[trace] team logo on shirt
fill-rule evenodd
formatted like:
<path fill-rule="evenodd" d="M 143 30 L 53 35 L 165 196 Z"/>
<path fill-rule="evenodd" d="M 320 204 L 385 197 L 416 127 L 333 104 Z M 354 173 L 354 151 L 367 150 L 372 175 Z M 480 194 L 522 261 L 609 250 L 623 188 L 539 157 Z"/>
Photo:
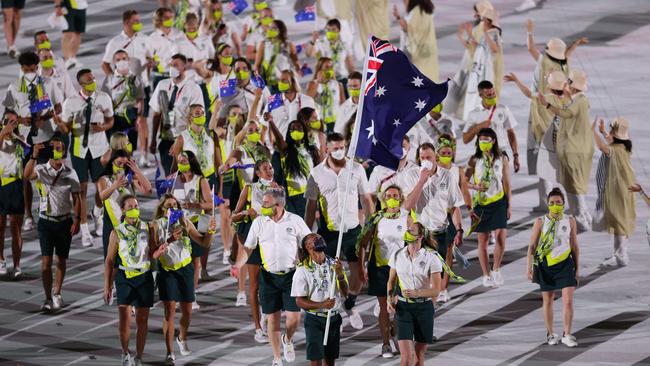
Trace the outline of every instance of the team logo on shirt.
<path fill-rule="evenodd" d="M 398 225 L 397 227 L 397 231 L 401 232 L 403 228 L 402 225 Z"/>
<path fill-rule="evenodd" d="M 566 233 L 568 229 L 567 226 L 562 226 L 562 231 Z"/>
<path fill-rule="evenodd" d="M 294 230 L 292 227 L 288 227 L 287 226 L 286 231 L 288 234 L 293 234 Z"/>
<path fill-rule="evenodd" d="M 421 269 L 424 269 L 426 264 L 425 261 L 421 261 L 420 263 L 419 261 L 419 267 L 420 265 Z"/>
<path fill-rule="evenodd" d="M 504 119 L 504 115 L 503 112 L 499 112 L 498 116 L 497 114 L 497 119 L 502 120 Z"/>

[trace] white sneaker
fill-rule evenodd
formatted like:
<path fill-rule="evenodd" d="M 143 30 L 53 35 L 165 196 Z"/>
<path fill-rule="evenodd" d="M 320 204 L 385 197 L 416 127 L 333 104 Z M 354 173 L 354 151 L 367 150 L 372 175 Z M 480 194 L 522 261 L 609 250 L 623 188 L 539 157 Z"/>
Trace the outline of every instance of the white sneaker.
<path fill-rule="evenodd" d="M 504 283 L 504 281 L 500 271 L 491 271 L 491 276 L 494 288 L 495 287 L 499 287 L 503 285 Z"/>
<path fill-rule="evenodd" d="M 489 245 L 494 245 L 496 243 L 496 239 L 495 238 L 494 232 L 490 232 L 489 235 Z"/>
<path fill-rule="evenodd" d="M 33 218 L 28 217 L 26 218 L 25 218 L 22 229 L 22 231 L 29 231 L 33 229 L 33 227 L 34 223 Z"/>
<path fill-rule="evenodd" d="M 436 303 L 445 303 L 449 301 L 450 299 L 447 288 L 444 290 L 440 291 L 440 292 L 436 300 Z"/>
<path fill-rule="evenodd" d="M 64 302 L 62 298 L 61 294 L 56 294 L 52 296 L 53 309 L 56 310 L 60 309 L 64 306 Z"/>
<path fill-rule="evenodd" d="M 494 283 L 491 276 L 483 276 L 482 279 L 482 285 L 485 287 L 494 287 Z"/>
<path fill-rule="evenodd" d="M 619 267 L 624 267 L 628 265 L 629 263 L 629 257 L 626 252 L 626 254 L 617 256 L 615 256 Z"/>
<path fill-rule="evenodd" d="M 13 59 L 13 58 L 17 58 L 20 54 L 20 53 L 15 46 L 13 46 L 9 47 L 7 51 L 8 56 Z"/>
<path fill-rule="evenodd" d="M 231 254 L 231 251 L 226 251 L 224 250 L 222 262 L 222 264 L 227 265 L 231 264 L 230 263 L 229 258 Z"/>
<path fill-rule="evenodd" d="M 175 355 L 172 353 L 168 354 L 167 354 L 164 365 L 167 366 L 174 366 L 175 364 Z"/>
<path fill-rule="evenodd" d="M 133 366 L 144 366 L 142 359 L 138 357 L 135 357 L 133 360 Z"/>
<path fill-rule="evenodd" d="M 103 233 L 103 212 L 102 208 L 94 206 L 93 211 L 93 218 L 96 236 L 97 235 L 101 237 Z"/>
<path fill-rule="evenodd" d="M 128 353 L 122 355 L 122 366 L 132 366 L 131 357 L 132 356 Z"/>
<path fill-rule="evenodd" d="M 238 307 L 246 306 L 247 304 L 247 299 L 246 292 L 242 291 L 243 292 L 238 292 L 235 306 Z"/>
<path fill-rule="evenodd" d="M 378 301 L 377 301 L 373 309 L 373 315 L 378 318 L 380 314 L 380 306 Z"/>
<path fill-rule="evenodd" d="M 353 328 L 357 330 L 361 330 L 363 327 L 363 320 L 357 308 L 356 307 L 351 309 L 351 314 L 349 318 L 350 322 L 350 324 Z"/>
<path fill-rule="evenodd" d="M 254 337 L 254 340 L 258 343 L 269 343 L 269 339 L 267 334 L 261 329 L 256 329 Z"/>
<path fill-rule="evenodd" d="M 561 341 L 563 344 L 570 348 L 578 346 L 578 344 L 575 337 L 572 335 L 568 335 L 564 334 L 561 340 Z"/>
<path fill-rule="evenodd" d="M 392 358 L 394 355 L 391 347 L 390 344 L 385 344 L 387 345 L 382 345 L 382 358 Z"/>
<path fill-rule="evenodd" d="M 196 300 L 192 303 L 192 310 L 200 310 L 200 306 Z"/>
<path fill-rule="evenodd" d="M 22 274 L 20 267 L 16 267 L 14 268 L 13 277 L 14 279 L 18 279 Z"/>
<path fill-rule="evenodd" d="M 292 340 L 287 343 L 285 341 L 286 334 L 283 334 L 281 338 L 283 348 L 283 352 L 284 358 L 287 362 L 291 362 L 295 361 L 295 353 L 294 346 Z"/>
<path fill-rule="evenodd" d="M 283 366 L 283 361 L 280 359 L 274 359 L 272 363 L 272 366 Z"/>
<path fill-rule="evenodd" d="M 546 340 L 547 344 L 550 345 L 556 345 L 560 342 L 560 338 L 557 334 L 553 333 L 551 334 L 547 333 Z"/>
<path fill-rule="evenodd" d="M 524 12 L 529 10 L 534 9 L 538 6 L 537 2 L 534 0 L 524 0 L 516 9 L 515 7 L 515 12 Z"/>
<path fill-rule="evenodd" d="M 52 301 L 50 300 L 45 300 L 41 307 L 41 310 L 45 312 L 51 312 L 52 310 Z"/>
<path fill-rule="evenodd" d="M 2 260 L 0 260 L 0 275 L 4 276 L 5 275 L 8 273 L 7 268 L 6 261 Z"/>
<path fill-rule="evenodd" d="M 93 245 L 93 238 L 89 233 L 87 234 L 83 234 L 82 232 L 82 247 L 87 248 L 92 247 Z"/>
<path fill-rule="evenodd" d="M 187 340 L 181 340 L 179 336 L 178 338 L 177 336 L 176 341 L 179 346 L 180 351 L 181 355 L 186 356 L 190 355 L 192 353 L 189 349 L 187 344 Z"/>
<path fill-rule="evenodd" d="M 615 256 L 611 256 L 603 261 L 600 265 L 602 267 L 617 267 L 619 266 L 618 262 L 618 258 Z"/>

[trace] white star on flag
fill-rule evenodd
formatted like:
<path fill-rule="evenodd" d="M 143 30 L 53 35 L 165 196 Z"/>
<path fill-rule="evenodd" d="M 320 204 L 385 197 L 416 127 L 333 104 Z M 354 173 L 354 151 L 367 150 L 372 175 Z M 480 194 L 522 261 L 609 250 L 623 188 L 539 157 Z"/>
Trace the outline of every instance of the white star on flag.
<path fill-rule="evenodd" d="M 375 96 L 378 97 L 385 95 L 386 89 L 384 86 L 378 86 L 377 90 L 376 88 Z"/>
<path fill-rule="evenodd" d="M 393 125 L 397 127 L 398 126 L 401 124 L 399 119 L 395 119 Z"/>
<path fill-rule="evenodd" d="M 419 87 L 423 86 L 423 79 L 418 76 L 415 76 L 412 81 L 412 83 L 415 85 L 413 86 Z"/>
<path fill-rule="evenodd" d="M 418 100 L 418 101 L 414 103 L 416 104 L 415 108 L 419 110 L 417 111 L 420 111 L 425 107 L 426 103 L 426 102 L 419 99 Z"/>
<path fill-rule="evenodd" d="M 373 146 L 374 145 L 376 145 L 377 141 L 374 136 L 374 120 L 371 119 L 371 126 L 366 129 L 367 132 L 368 130 L 368 139 L 372 139 Z"/>

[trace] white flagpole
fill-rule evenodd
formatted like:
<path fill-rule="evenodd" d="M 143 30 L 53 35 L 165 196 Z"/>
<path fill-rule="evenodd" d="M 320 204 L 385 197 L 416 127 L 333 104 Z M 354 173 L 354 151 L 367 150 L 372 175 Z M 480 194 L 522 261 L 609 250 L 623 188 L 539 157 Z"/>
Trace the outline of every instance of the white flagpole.
<path fill-rule="evenodd" d="M 343 218 L 348 199 L 348 194 L 351 182 L 353 164 L 358 143 L 359 133 L 364 101 L 367 78 L 368 57 L 369 57 L 372 35 L 368 35 L 368 40 L 362 76 L 361 89 L 355 122 L 350 146 L 348 150 L 347 158 L 351 161 L 346 163 L 347 178 L 345 186 L 343 204 L 340 208 L 339 213 L 340 222 L 338 239 L 337 243 L 336 258 L 339 258 L 341 250 L 343 234 L 345 230 L 345 221 Z M 327 315 L 326 325 L 324 333 L 323 346 L 327 345 L 328 338 L 331 320 L 331 309 L 329 309 Z M 335 271 L 331 271 L 330 291 L 329 298 L 334 298 L 334 293 L 336 289 L 335 275 Z"/>

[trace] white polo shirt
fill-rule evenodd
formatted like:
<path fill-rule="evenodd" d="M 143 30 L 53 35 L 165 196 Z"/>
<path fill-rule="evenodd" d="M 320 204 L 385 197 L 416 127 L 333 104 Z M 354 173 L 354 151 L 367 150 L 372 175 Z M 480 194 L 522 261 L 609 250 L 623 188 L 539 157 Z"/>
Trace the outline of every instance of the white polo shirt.
<path fill-rule="evenodd" d="M 149 37 L 139 32 L 134 33 L 133 37 L 130 37 L 123 31 L 110 40 L 106 46 L 104 55 L 101 62 L 112 64 L 114 53 L 119 50 L 126 50 L 130 59 L 138 59 L 142 65 L 145 65 L 147 61 L 148 51 L 148 45 Z"/>
<path fill-rule="evenodd" d="M 427 229 L 434 231 L 445 230 L 448 225 L 447 214 L 449 210 L 455 207 L 460 207 L 464 205 L 464 200 L 459 185 L 459 178 L 455 171 L 450 170 L 438 167 L 436 172 L 425 184 L 419 199 L 416 203 L 415 210 L 417 216 L 417 220 L 423 224 Z M 415 175 L 415 170 L 409 171 Z M 418 180 L 420 173 L 418 172 Z"/>
<path fill-rule="evenodd" d="M 357 112 L 358 105 L 352 101 L 352 97 L 350 97 L 342 104 L 338 106 L 336 113 L 336 120 L 334 128 L 335 132 L 343 134 L 347 123 L 354 113 Z"/>
<path fill-rule="evenodd" d="M 293 100 L 294 101 L 289 101 L 284 94 L 282 96 L 284 105 L 272 111 L 271 113 L 274 122 L 280 131 L 283 137 L 285 136 L 288 129 L 289 123 L 297 118 L 297 113 L 303 108 L 308 107 L 316 109 L 315 102 L 311 97 L 301 93 L 297 93 Z M 263 93 L 263 100 L 266 106 L 262 109 L 262 113 L 268 111 L 268 98 L 271 94 L 266 87 Z"/>
<path fill-rule="evenodd" d="M 176 41 L 179 53 L 183 54 L 188 60 L 192 60 L 194 62 L 209 59 L 215 55 L 215 50 L 210 38 L 206 36 L 199 36 L 193 40 L 189 39 L 185 33 Z M 199 83 L 203 81 L 202 77 L 193 70 L 188 68 L 186 71 L 186 76 Z"/>
<path fill-rule="evenodd" d="M 169 71 L 169 65 L 172 56 L 178 52 L 178 48 L 176 44 L 179 38 L 183 36 L 183 33 L 173 27 L 168 34 L 163 33 L 160 29 L 156 29 L 148 36 L 147 45 L 147 53 L 152 57 L 155 55 L 159 57 L 161 65 L 166 73 Z M 153 71 L 157 71 L 155 65 Z"/>
<path fill-rule="evenodd" d="M 174 138 L 181 134 L 187 127 L 190 105 L 197 104 L 204 106 L 203 95 L 199 86 L 194 81 L 187 78 L 187 75 L 180 83 L 176 84 L 178 88 L 176 95 L 173 112 L 174 121 L 173 125 L 172 134 Z M 170 99 L 175 85 L 171 78 L 167 78 L 159 82 L 151 97 L 149 105 L 151 109 L 154 113 L 160 113 L 163 108 L 160 104 L 159 99 L 159 95 L 162 91 L 166 93 Z"/>
<path fill-rule="evenodd" d="M 341 226 L 340 209 L 343 204 L 344 197 L 348 176 L 348 170 L 352 171 L 352 175 L 348 192 L 347 206 L 345 207 L 343 217 L 345 221 L 346 232 L 351 229 L 356 228 L 359 224 L 358 212 L 359 198 L 360 195 L 371 193 L 365 171 L 362 165 L 346 158 L 346 166 L 339 171 L 338 175 L 329 167 L 327 158 L 312 170 L 307 183 L 305 194 L 305 198 L 309 200 L 317 200 L 323 217 L 327 223 L 327 229 L 330 231 L 339 231 Z"/>
<path fill-rule="evenodd" d="M 413 177 L 413 174 L 408 172 L 412 169 L 418 169 L 419 167 L 414 163 L 408 160 L 406 164 L 402 169 L 395 171 L 386 167 L 379 165 L 374 168 L 369 179 L 369 187 L 371 192 L 377 195 L 382 192 L 391 185 L 398 185 L 402 190 L 404 197 L 408 196 L 417 182 Z"/>
<path fill-rule="evenodd" d="M 333 45 L 325 38 L 319 38 L 314 45 L 316 52 L 316 58 L 326 57 L 335 61 L 334 66 L 335 74 L 337 79 L 345 78 L 348 76 L 348 72 L 346 64 L 347 52 L 346 48 L 340 40 L 337 40 Z"/>
<path fill-rule="evenodd" d="M 423 247 L 418 252 L 416 258 L 410 259 L 407 246 L 396 251 L 389 259 L 389 266 L 397 271 L 398 283 L 401 290 L 414 290 L 430 288 L 431 278 L 431 274 L 442 272 L 442 263 L 434 251 Z"/>
<path fill-rule="evenodd" d="M 306 263 L 300 263 L 297 268 L 293 276 L 291 292 L 291 297 L 306 297 L 310 300 L 316 302 L 322 302 L 328 299 L 330 294 L 332 281 L 336 281 L 337 287 L 334 292 L 335 304 L 331 311 L 337 312 L 341 307 L 341 302 L 340 285 L 335 273 L 335 260 L 327 256 L 325 260 L 321 265 L 308 259 Z M 307 312 L 327 313 L 327 309 L 315 309 Z"/>
<path fill-rule="evenodd" d="M 87 98 L 79 92 L 67 99 L 63 104 L 63 111 L 61 117 L 64 122 L 68 123 L 72 120 L 72 153 L 74 157 L 85 158 L 89 150 L 93 160 L 102 156 L 109 148 L 107 137 L 104 131 L 98 132 L 93 132 L 91 126 L 88 138 L 87 148 L 83 146 L 83 138 L 86 121 L 84 112 L 87 105 Z M 92 110 L 90 122 L 92 124 L 104 125 L 104 118 L 112 118 L 114 114 L 112 101 L 109 95 L 101 91 L 95 91 L 90 97 L 92 100 Z"/>
<path fill-rule="evenodd" d="M 49 76 L 42 74 L 42 70 L 40 64 L 38 73 L 44 78 L 51 81 L 58 88 L 62 95 L 61 101 L 76 93 L 72 80 L 69 75 L 66 69 L 62 67 L 56 66 L 52 69 L 53 71 L 52 75 Z"/>
<path fill-rule="evenodd" d="M 281 219 L 277 222 L 266 216 L 258 216 L 253 222 L 245 242 L 245 247 L 249 249 L 255 249 L 259 244 L 262 260 L 262 264 L 265 270 L 272 273 L 285 272 L 294 268 L 297 260 L 297 254 L 303 238 L 311 232 L 301 217 L 285 210 Z"/>
<path fill-rule="evenodd" d="M 510 110 L 507 106 L 501 104 L 497 104 L 493 114 L 492 112 L 492 108 L 484 108 L 481 102 L 481 104 L 469 113 L 466 124 L 463 131 L 465 133 L 474 126 L 486 120 L 492 115 L 490 128 L 494 129 L 496 133 L 498 145 L 501 150 L 509 150 L 510 148 L 507 132 L 510 128 L 515 128 L 518 124 Z"/>

